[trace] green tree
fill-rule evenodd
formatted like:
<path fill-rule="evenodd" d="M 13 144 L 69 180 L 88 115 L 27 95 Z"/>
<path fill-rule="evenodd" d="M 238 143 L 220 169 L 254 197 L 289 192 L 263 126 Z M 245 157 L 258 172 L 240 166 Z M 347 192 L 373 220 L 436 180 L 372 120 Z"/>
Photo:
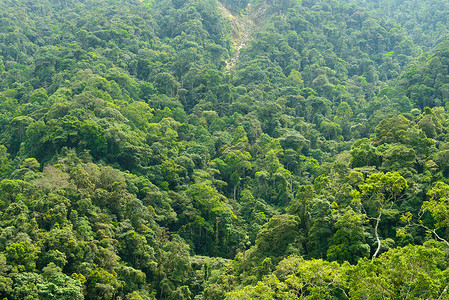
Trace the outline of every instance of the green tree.
<path fill-rule="evenodd" d="M 233 192 L 234 200 L 236 200 L 237 192 L 237 187 L 245 182 L 241 182 L 243 181 L 247 172 L 251 170 L 251 162 L 252 156 L 247 152 L 243 152 L 239 150 L 228 153 L 225 157 L 224 160 L 225 165 L 223 166 L 222 175 L 225 176 L 226 181 L 230 183 L 233 188 Z"/>
<path fill-rule="evenodd" d="M 154 85 L 159 92 L 165 94 L 169 96 L 173 96 L 176 95 L 179 83 L 176 80 L 171 74 L 164 72 L 163 73 L 159 73 L 156 77 L 154 83 Z"/>
<path fill-rule="evenodd" d="M 449 227 L 449 215 L 446 213 L 449 208 L 448 200 L 449 190 L 449 185 L 442 182 L 437 182 L 434 187 L 427 192 L 431 199 L 423 202 L 418 217 L 418 221 L 414 221 L 412 213 L 408 212 L 403 214 L 402 218 L 407 224 L 400 232 L 400 234 L 404 235 L 406 230 L 416 226 L 421 227 L 434 234 L 437 239 L 444 242 L 449 246 L 449 242 L 446 235 L 442 236 L 440 232 L 443 228 Z M 432 215 L 434 224 L 427 226 L 423 220 L 423 216 L 426 211 Z"/>
<path fill-rule="evenodd" d="M 18 271 L 34 271 L 36 266 L 36 261 L 40 252 L 40 248 L 28 242 L 19 242 L 17 243 L 12 243 L 11 245 L 7 246 L 5 251 L 7 260 L 8 263 L 17 268 Z"/>
<path fill-rule="evenodd" d="M 371 165 L 377 166 L 380 160 L 379 155 L 376 151 L 376 148 L 372 144 L 370 140 L 365 138 L 366 139 L 361 139 L 354 142 L 350 151 L 351 157 L 351 166 L 354 168 L 368 166 L 373 166 Z"/>
<path fill-rule="evenodd" d="M 390 172 L 384 173 L 380 172 L 369 175 L 366 179 L 365 182 L 359 185 L 361 193 L 368 205 L 376 216 L 371 218 L 375 221 L 374 231 L 377 243 L 377 247 L 376 250 L 372 256 L 372 260 L 377 256 L 381 248 L 382 242 L 379 236 L 379 225 L 383 214 L 394 206 L 396 202 L 402 199 L 404 189 L 408 187 L 407 181 L 397 172 Z M 361 194 L 354 194 L 356 198 Z"/>
<path fill-rule="evenodd" d="M 95 267 L 90 273 L 87 278 L 87 296 L 92 299 L 112 299 L 117 293 L 117 291 L 121 283 L 117 279 L 115 275 L 108 272 L 100 267 Z"/>
<path fill-rule="evenodd" d="M 354 268 L 348 264 L 340 265 L 336 262 L 330 262 L 323 260 L 304 260 L 303 258 L 295 256 L 290 256 L 279 263 L 274 273 L 281 281 L 286 283 L 290 291 L 294 292 L 299 299 L 331 299 L 342 298 L 346 296 L 349 289 L 347 275 Z"/>
<path fill-rule="evenodd" d="M 56 299 L 70 300 L 68 299 L 80 300 L 84 299 L 81 287 L 81 281 L 71 278 L 65 274 L 61 273 L 61 269 L 52 263 L 43 268 L 44 279 L 45 279 L 43 283 L 38 284 L 40 299 Z"/>
<path fill-rule="evenodd" d="M 292 247 L 291 251 L 300 251 L 303 249 L 299 249 L 302 236 L 300 228 L 299 229 L 300 222 L 299 218 L 295 216 L 283 215 L 275 215 L 262 227 L 257 236 L 256 241 L 257 252 L 264 257 L 271 257 L 278 259 L 287 253 L 288 248 Z"/>
<path fill-rule="evenodd" d="M 375 299 L 388 298 L 398 298 L 402 299 L 409 298 L 440 298 L 445 297 L 447 284 L 446 269 L 444 261 L 444 252 L 430 242 L 422 246 L 418 245 L 408 245 L 402 248 L 392 249 L 375 259 L 371 262 L 366 259 L 361 260 L 350 274 L 350 278 L 349 283 L 351 287 L 349 294 L 352 298 L 370 297 Z"/>
<path fill-rule="evenodd" d="M 331 243 L 327 252 L 327 258 L 332 261 L 337 261 L 341 263 L 347 261 L 354 265 L 360 258 L 368 257 L 370 253 L 370 247 L 365 242 L 366 233 L 364 229 L 364 225 L 366 222 L 366 216 L 355 213 L 351 208 L 338 216 L 337 220 L 334 226 L 336 230 L 332 237 Z"/>

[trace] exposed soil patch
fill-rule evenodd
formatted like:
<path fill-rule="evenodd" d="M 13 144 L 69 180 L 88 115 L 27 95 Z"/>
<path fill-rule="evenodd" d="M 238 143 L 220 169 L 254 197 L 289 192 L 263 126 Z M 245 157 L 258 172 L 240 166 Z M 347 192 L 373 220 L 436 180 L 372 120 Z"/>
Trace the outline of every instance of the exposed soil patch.
<path fill-rule="evenodd" d="M 235 48 L 232 57 L 226 61 L 227 65 L 227 70 L 230 71 L 238 61 L 241 49 L 248 46 L 256 34 L 261 28 L 261 24 L 270 6 L 269 4 L 263 3 L 256 6 L 251 6 L 250 3 L 243 13 L 239 14 L 234 14 L 219 2 L 219 6 L 223 16 L 231 22 L 232 30 L 232 38 Z"/>

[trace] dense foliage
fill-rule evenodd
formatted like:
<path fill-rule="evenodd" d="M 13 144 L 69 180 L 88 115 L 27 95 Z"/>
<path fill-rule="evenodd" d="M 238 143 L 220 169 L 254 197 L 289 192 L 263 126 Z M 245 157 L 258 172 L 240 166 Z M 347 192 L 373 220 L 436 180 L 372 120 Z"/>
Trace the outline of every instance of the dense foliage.
<path fill-rule="evenodd" d="M 278 1 L 208 0 L 70 0 L 0 1 L 0 299 L 393 299 L 412 298 L 443 299 L 448 297 L 449 157 L 449 5 L 442 0 L 420 1 L 282 0 Z"/>

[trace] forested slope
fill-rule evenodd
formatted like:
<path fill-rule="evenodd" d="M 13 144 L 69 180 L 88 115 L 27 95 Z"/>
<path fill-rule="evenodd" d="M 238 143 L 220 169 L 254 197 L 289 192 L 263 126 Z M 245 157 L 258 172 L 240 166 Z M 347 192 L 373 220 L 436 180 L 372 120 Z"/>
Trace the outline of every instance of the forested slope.
<path fill-rule="evenodd" d="M 442 1 L 340 1 L 298 1 L 132 0 L 0 1 L 0 299 L 316 299 L 409 298 L 446 299 L 448 286 L 449 103 L 449 46 L 446 21 L 449 6 Z"/>

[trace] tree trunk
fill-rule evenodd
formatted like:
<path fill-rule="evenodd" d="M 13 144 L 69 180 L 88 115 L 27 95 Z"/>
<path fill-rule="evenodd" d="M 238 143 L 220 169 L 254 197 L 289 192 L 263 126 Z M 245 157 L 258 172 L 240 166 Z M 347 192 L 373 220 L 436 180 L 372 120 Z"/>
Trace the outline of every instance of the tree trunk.
<path fill-rule="evenodd" d="M 381 209 L 379 214 L 377 218 L 376 219 L 375 232 L 376 238 L 378 245 L 376 250 L 372 257 L 371 261 L 373 261 L 376 256 L 377 256 L 379 251 L 380 251 L 381 245 L 381 241 L 378 234 L 378 228 L 380 221 L 380 219 L 382 215 L 382 209 Z"/>

